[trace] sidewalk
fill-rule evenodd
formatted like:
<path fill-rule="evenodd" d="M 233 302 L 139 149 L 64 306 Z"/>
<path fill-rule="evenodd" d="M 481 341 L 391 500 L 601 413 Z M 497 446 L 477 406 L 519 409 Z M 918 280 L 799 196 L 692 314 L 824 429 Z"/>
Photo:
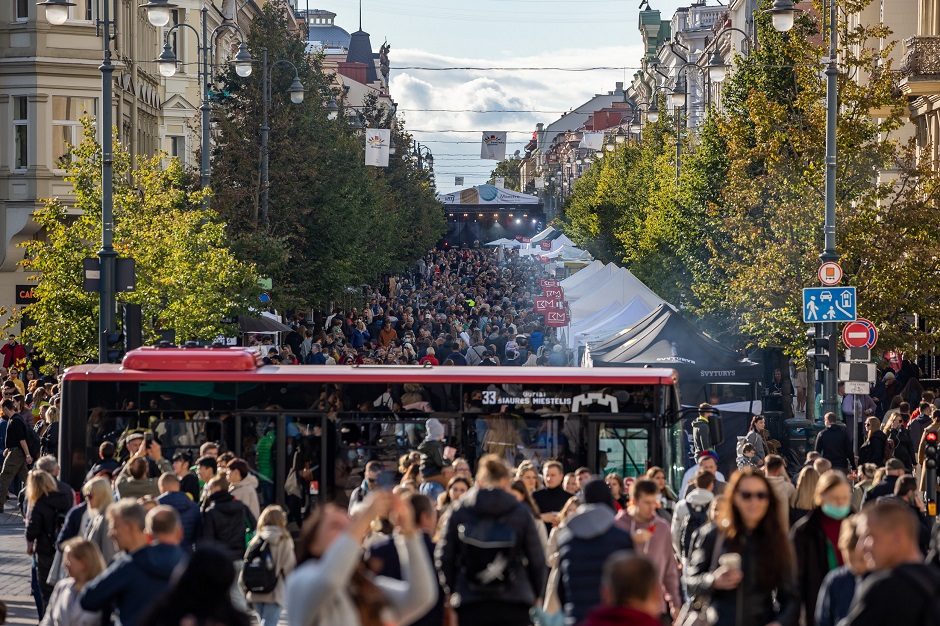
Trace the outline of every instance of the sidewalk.
<path fill-rule="evenodd" d="M 6 624 L 17 625 L 34 625 L 38 623 L 34 601 L 30 592 L 30 559 L 25 550 L 23 518 L 8 505 L 6 511 L 0 513 L 0 600 L 7 605 L 8 615 Z"/>

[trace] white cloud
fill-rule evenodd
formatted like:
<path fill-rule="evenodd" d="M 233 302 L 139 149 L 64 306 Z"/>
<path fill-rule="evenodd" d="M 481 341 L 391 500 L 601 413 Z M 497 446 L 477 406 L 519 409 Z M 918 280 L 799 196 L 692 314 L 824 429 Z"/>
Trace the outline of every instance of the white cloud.
<path fill-rule="evenodd" d="M 618 46 L 601 48 L 571 48 L 520 57 L 501 56 L 497 59 L 447 56 L 418 49 L 397 49 L 393 51 L 390 90 L 409 129 L 432 131 L 414 133 L 417 140 L 428 145 L 434 154 L 438 188 L 443 192 L 454 190 L 454 175 L 464 175 L 466 185 L 484 183 L 495 162 L 478 160 L 480 132 L 484 130 L 508 130 L 509 153 L 522 149 L 538 122 L 551 123 L 564 112 L 576 108 L 596 94 L 614 90 L 617 82 L 629 83 L 636 69 L 595 70 L 580 72 L 549 70 L 521 70 L 509 68 L 531 67 L 535 68 L 558 67 L 568 68 L 637 66 L 642 53 L 640 46 Z M 508 68 L 487 70 L 461 69 L 438 71 L 415 69 L 393 69 L 403 67 L 462 67 Z M 476 110 L 501 110 L 524 111 L 517 113 L 477 113 Z"/>

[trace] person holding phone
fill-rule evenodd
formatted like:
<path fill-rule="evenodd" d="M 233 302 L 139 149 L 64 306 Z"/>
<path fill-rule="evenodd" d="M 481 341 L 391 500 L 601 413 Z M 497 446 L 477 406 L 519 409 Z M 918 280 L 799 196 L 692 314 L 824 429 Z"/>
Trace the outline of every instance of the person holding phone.
<path fill-rule="evenodd" d="M 777 510 L 778 502 L 773 496 L 769 482 L 761 473 L 750 467 L 734 473 L 718 512 L 716 522 L 700 528 L 692 549 L 685 578 L 690 596 L 710 597 L 710 604 L 717 614 L 716 626 L 796 626 L 799 620 L 800 604 L 796 589 L 794 556 Z"/>

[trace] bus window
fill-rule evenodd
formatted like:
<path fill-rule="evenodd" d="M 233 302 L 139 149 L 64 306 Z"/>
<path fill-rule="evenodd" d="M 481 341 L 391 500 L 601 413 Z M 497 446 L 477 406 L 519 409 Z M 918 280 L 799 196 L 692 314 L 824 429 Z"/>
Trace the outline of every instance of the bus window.
<path fill-rule="evenodd" d="M 643 475 L 649 466 L 650 452 L 649 429 L 640 427 L 631 427 L 607 423 L 598 424 L 598 464 L 603 475 L 616 472 L 622 477 L 638 477 Z"/>

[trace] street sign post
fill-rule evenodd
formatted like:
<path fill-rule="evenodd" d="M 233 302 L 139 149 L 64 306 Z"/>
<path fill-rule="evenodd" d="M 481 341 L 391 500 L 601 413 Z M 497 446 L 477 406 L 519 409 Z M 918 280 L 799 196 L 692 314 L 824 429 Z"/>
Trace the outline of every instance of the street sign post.
<path fill-rule="evenodd" d="M 851 322 L 857 319 L 856 287 L 820 287 L 820 288 L 803 288 L 803 319 L 805 323 L 846 322 Z"/>

